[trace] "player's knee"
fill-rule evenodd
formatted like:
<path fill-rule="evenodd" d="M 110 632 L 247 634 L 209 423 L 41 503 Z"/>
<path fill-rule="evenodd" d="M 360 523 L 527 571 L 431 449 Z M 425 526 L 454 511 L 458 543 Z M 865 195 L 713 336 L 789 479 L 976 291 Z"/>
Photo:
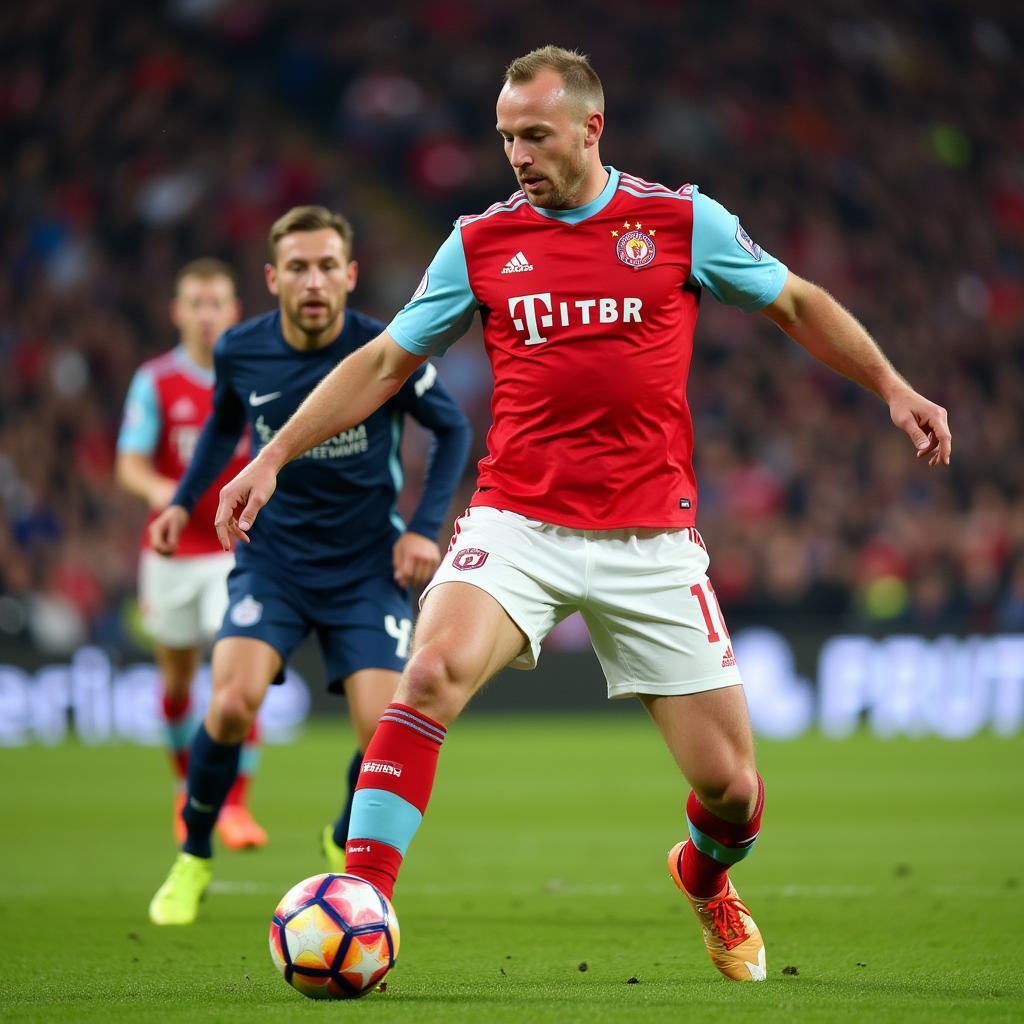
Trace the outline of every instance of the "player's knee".
<path fill-rule="evenodd" d="M 752 765 L 742 765 L 713 779 L 705 779 L 699 786 L 695 786 L 697 796 L 701 803 L 714 813 L 729 821 L 748 821 L 756 807 L 759 791 L 758 774 Z"/>
<path fill-rule="evenodd" d="M 208 730 L 215 741 L 225 743 L 234 743 L 241 742 L 251 727 L 257 711 L 246 698 L 243 692 L 235 688 L 222 688 L 213 692 L 207 717 Z"/>
<path fill-rule="evenodd" d="M 416 651 L 410 659 L 405 669 L 396 699 L 411 706 L 436 719 L 447 722 L 455 718 L 464 706 L 469 693 L 466 666 L 462 665 L 457 656 L 438 645 L 427 644 Z"/>

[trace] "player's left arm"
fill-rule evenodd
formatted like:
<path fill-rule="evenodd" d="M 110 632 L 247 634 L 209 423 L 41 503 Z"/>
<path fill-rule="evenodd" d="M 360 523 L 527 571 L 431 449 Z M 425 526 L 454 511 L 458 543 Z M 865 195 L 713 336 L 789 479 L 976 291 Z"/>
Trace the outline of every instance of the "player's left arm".
<path fill-rule="evenodd" d="M 927 458 L 930 466 L 950 463 L 951 439 L 946 410 L 918 393 L 896 370 L 861 323 L 825 290 L 789 271 L 783 287 L 775 299 L 761 310 L 770 319 L 818 360 L 878 395 L 888 405 L 892 422 L 907 433 L 915 447 L 918 458 Z"/>
<path fill-rule="evenodd" d="M 710 291 L 717 300 L 748 312 L 761 311 L 820 361 L 879 395 L 888 405 L 892 421 L 909 435 L 920 458 L 928 457 L 929 465 L 949 464 L 951 439 L 945 410 L 916 392 L 891 364 L 861 324 L 823 289 L 796 275 L 752 239 L 734 214 L 692 185 L 691 282 Z"/>
<path fill-rule="evenodd" d="M 411 376 L 392 401 L 396 408 L 409 414 L 434 435 L 425 477 L 422 497 L 406 531 L 396 543 L 393 554 L 396 581 L 402 586 L 419 586 L 429 581 L 442 559 L 436 540 L 442 520 L 450 506 L 452 497 L 464 471 L 472 440 L 472 429 L 467 418 L 441 382 L 434 365 L 427 361 Z"/>

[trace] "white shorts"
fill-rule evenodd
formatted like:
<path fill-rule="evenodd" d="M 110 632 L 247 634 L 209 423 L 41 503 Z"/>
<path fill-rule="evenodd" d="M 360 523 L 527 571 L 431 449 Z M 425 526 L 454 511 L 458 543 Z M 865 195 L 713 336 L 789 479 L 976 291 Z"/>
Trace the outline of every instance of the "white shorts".
<path fill-rule="evenodd" d="M 155 641 L 165 646 L 178 649 L 206 646 L 220 627 L 228 604 L 226 579 L 234 563 L 234 555 L 229 553 L 167 558 L 147 549 L 141 553 L 139 568 L 139 599 L 145 628 Z"/>
<path fill-rule="evenodd" d="M 580 530 L 548 524 L 511 512 L 476 506 L 457 520 L 455 537 L 438 570 L 420 599 L 445 582 L 466 582 L 493 596 L 527 637 L 527 644 L 510 667 L 525 669 L 535 668 L 542 641 L 557 623 L 579 609 L 603 669 L 611 699 L 638 694 L 663 695 L 689 694 L 742 683 L 728 633 L 706 573 L 710 559 L 696 528 L 659 529 Z"/>

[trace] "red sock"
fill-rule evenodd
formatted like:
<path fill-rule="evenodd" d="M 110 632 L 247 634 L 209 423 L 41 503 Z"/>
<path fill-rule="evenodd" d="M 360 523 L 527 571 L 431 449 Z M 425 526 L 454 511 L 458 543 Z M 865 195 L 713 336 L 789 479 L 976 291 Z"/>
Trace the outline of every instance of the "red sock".
<path fill-rule="evenodd" d="M 249 785 L 258 761 L 258 748 L 261 736 L 258 720 L 252 725 L 244 740 L 242 749 L 240 753 L 238 774 L 227 795 L 224 806 L 242 806 L 246 803 Z"/>
<path fill-rule="evenodd" d="M 719 817 L 702 805 L 692 791 L 688 797 L 686 813 L 691 830 L 691 839 L 685 846 L 682 859 L 681 874 L 684 886 L 690 895 L 705 898 L 716 896 L 726 887 L 729 867 L 748 854 L 759 832 L 764 802 L 764 782 L 758 774 L 758 796 L 752 817 L 745 823 L 729 822 Z M 694 829 L 701 834 L 700 840 L 713 852 L 705 852 L 697 847 L 693 834 Z"/>
<path fill-rule="evenodd" d="M 171 696 L 165 689 L 162 695 L 161 706 L 168 739 L 168 751 L 176 778 L 182 782 L 187 779 L 188 765 L 188 755 L 192 732 L 191 711 L 191 698 L 189 692 L 180 697 Z"/>
<path fill-rule="evenodd" d="M 406 849 L 428 804 L 436 771 L 438 755 L 447 730 L 439 723 L 403 703 L 391 703 L 384 712 L 364 755 L 354 796 L 349 838 L 346 847 L 346 871 L 374 883 L 390 900 Z"/>

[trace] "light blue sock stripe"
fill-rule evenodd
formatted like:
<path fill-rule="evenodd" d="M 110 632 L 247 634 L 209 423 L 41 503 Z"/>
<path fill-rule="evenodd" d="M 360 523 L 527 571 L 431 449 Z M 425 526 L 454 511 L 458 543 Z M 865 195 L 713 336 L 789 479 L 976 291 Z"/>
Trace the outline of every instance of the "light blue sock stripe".
<path fill-rule="evenodd" d="M 743 847 L 728 847 L 724 846 L 698 829 L 692 822 L 687 819 L 688 828 L 692 842 L 698 850 L 720 863 L 728 865 L 733 865 L 746 858 L 753 848 L 756 837 Z"/>
<path fill-rule="evenodd" d="M 397 849 L 404 857 L 406 850 L 422 820 L 422 814 L 415 806 L 392 792 L 376 789 L 359 789 L 354 794 L 349 831 L 349 836 L 355 839 L 370 839 L 385 843 Z"/>
<path fill-rule="evenodd" d="M 190 717 L 175 723 L 165 722 L 168 742 L 172 750 L 178 752 L 188 749 L 195 734 L 196 724 L 194 719 Z"/>
<path fill-rule="evenodd" d="M 240 753 L 239 764 L 239 774 L 250 776 L 254 775 L 258 769 L 260 764 L 260 749 L 258 745 L 244 744 Z"/>

